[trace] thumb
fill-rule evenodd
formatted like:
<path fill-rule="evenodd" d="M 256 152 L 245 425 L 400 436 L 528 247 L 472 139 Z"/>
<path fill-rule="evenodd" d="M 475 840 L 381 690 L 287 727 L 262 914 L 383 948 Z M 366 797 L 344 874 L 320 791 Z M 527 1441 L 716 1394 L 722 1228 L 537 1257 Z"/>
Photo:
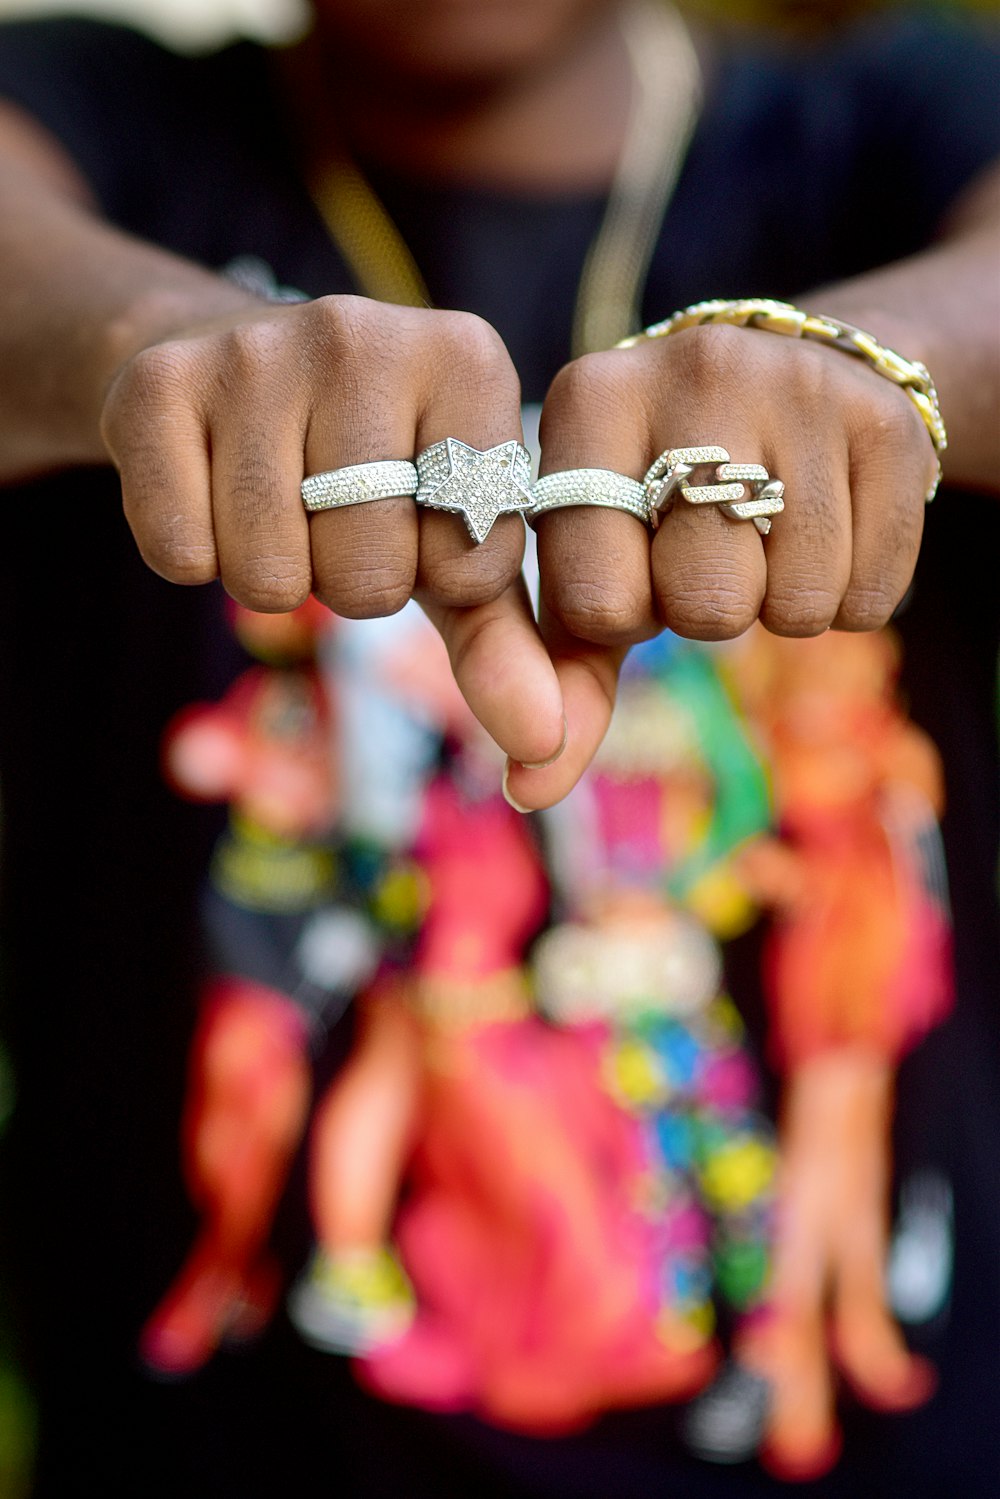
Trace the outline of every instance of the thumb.
<path fill-rule="evenodd" d="M 561 695 L 565 717 L 565 743 L 562 751 L 552 763 L 532 766 L 510 751 L 504 778 L 504 793 L 520 811 L 531 811 L 550 806 L 567 795 L 589 765 L 607 731 L 614 707 L 619 673 L 629 647 L 625 646 L 604 647 L 578 640 L 542 605 L 540 628 Z"/>
<path fill-rule="evenodd" d="M 460 608 L 417 595 L 421 606 L 444 640 L 457 684 L 474 715 L 504 752 L 518 762 L 542 762 L 560 754 L 564 738 L 564 715 L 561 686 L 547 647 L 535 621 L 524 580 L 519 577 L 499 598 L 487 604 Z"/>

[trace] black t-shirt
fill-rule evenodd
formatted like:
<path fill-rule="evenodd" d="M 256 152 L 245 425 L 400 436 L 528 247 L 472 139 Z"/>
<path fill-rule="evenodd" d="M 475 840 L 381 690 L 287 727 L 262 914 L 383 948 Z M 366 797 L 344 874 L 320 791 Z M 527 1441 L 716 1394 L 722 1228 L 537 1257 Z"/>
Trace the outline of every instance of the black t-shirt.
<path fill-rule="evenodd" d="M 237 663 L 220 625 L 219 592 L 172 589 L 141 566 L 122 519 L 114 476 L 96 470 L 57 477 L 7 493 L 0 571 L 0 665 L 5 1023 L 16 1057 L 22 1095 L 7 1147 L 8 1194 L 24 1220 L 12 1248 L 44 1418 L 38 1494 L 261 1496 L 330 1490 L 348 1495 L 702 1496 L 779 1492 L 752 1467 L 735 1474 L 696 1463 L 676 1443 L 669 1411 L 611 1416 L 578 1438 L 546 1443 L 499 1434 L 471 1420 L 382 1408 L 355 1389 L 341 1363 L 301 1348 L 280 1320 L 252 1356 L 221 1359 L 187 1387 L 155 1387 L 134 1367 L 135 1332 L 176 1269 L 193 1227 L 176 1169 L 176 1134 L 196 967 L 192 893 L 206 864 L 216 818 L 175 801 L 158 779 L 158 735 L 177 706 L 220 691 Z M 1000 623 L 996 582 L 1000 516 L 995 500 L 944 492 L 931 509 L 917 580 L 900 624 L 907 652 L 904 684 L 914 718 L 930 731 L 946 759 L 948 806 L 944 829 L 955 912 L 959 999 L 955 1014 L 902 1066 L 897 1136 L 899 1170 L 935 1165 L 953 1185 L 957 1228 L 955 1278 L 949 1313 L 913 1338 L 942 1368 L 942 1392 L 924 1412 L 891 1421 L 849 1411 L 847 1455 L 822 1492 L 976 1496 L 990 1492 L 997 1468 L 1000 1226 L 994 1185 L 1000 1144 L 1000 946 L 995 895 L 999 775 L 993 702 Z M 795 295 L 921 248 L 958 192 L 1000 151 L 1000 52 L 993 32 L 905 18 L 860 30 L 818 54 L 739 49 L 716 57 L 700 122 L 650 269 L 644 312 L 650 320 L 705 296 Z M 0 91 L 42 120 L 74 157 L 113 223 L 219 270 L 247 254 L 264 259 L 278 282 L 314 295 L 354 288 L 294 168 L 266 53 L 244 44 L 205 58 L 176 57 L 127 31 L 84 22 L 49 22 L 0 29 Z M 603 207 L 596 199 L 538 200 L 412 183 L 379 171 L 374 181 L 420 264 L 436 304 L 476 310 L 500 330 L 535 401 L 565 358 L 577 276 Z M 295 1254 L 307 1239 L 300 1181 L 294 1184 L 278 1228 Z"/>

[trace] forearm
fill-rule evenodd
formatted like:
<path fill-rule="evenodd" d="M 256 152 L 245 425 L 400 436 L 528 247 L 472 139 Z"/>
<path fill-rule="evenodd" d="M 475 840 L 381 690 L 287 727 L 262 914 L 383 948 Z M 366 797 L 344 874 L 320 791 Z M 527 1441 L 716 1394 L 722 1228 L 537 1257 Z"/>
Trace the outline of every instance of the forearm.
<path fill-rule="evenodd" d="M 98 429 L 102 405 L 112 377 L 131 354 L 169 334 L 205 320 L 227 316 L 260 303 L 220 277 L 103 224 L 74 191 L 63 191 L 16 157 L 0 162 L 0 484 L 71 465 L 103 462 L 108 457 Z"/>
<path fill-rule="evenodd" d="M 808 310 L 833 315 L 865 329 L 907 358 L 920 360 L 928 367 L 937 387 L 950 444 L 942 462 L 947 481 L 987 489 L 1000 489 L 1000 205 L 1000 172 L 981 180 L 958 208 L 944 239 L 921 254 L 839 285 L 823 288 L 802 299 Z"/>

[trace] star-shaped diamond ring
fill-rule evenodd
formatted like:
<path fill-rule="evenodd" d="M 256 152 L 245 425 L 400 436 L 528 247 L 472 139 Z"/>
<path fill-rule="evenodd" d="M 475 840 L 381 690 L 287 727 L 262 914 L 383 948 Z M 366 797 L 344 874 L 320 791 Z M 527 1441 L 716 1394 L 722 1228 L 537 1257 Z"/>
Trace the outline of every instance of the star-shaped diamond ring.
<path fill-rule="evenodd" d="M 451 437 L 429 446 L 415 458 L 419 484 L 415 498 L 417 504 L 462 515 L 473 539 L 478 544 L 485 540 L 498 516 L 505 513 L 526 511 L 533 505 L 530 489 L 530 455 L 519 442 L 512 440 L 482 451 Z"/>

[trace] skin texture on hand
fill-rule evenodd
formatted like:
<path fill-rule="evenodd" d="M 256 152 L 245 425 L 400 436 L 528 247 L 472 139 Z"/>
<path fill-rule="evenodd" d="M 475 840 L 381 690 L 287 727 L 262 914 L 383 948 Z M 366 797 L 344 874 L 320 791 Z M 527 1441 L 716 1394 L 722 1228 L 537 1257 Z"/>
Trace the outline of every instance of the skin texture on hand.
<path fill-rule="evenodd" d="M 684 637 L 711 640 L 736 638 L 758 618 L 776 634 L 808 637 L 831 627 L 871 630 L 885 624 L 912 578 L 923 526 L 924 495 L 936 469 L 933 449 L 918 413 L 904 393 L 848 356 L 748 329 L 699 328 L 629 350 L 589 356 L 565 367 L 550 391 L 542 416 L 542 471 L 606 466 L 639 478 L 657 455 L 669 446 L 725 446 L 736 463 L 761 463 L 785 482 L 785 507 L 765 539 L 748 522 L 731 520 L 714 506 L 674 505 L 653 536 L 633 516 L 605 509 L 576 507 L 542 516 L 538 522 L 543 632 L 562 680 L 570 672 L 578 697 L 566 710 L 570 733 L 565 757 L 541 771 L 509 767 L 506 791 L 523 809 L 547 805 L 569 790 L 607 726 L 618 667 L 627 647 L 668 627 Z"/>
<path fill-rule="evenodd" d="M 404 497 L 307 515 L 298 490 L 303 475 L 382 458 L 407 458 L 451 434 L 481 449 L 520 435 L 519 382 L 504 346 L 489 325 L 470 314 L 392 307 L 357 297 L 329 297 L 301 306 L 268 309 L 196 327 L 133 355 L 114 380 L 102 415 L 101 432 L 122 479 L 125 511 L 143 558 L 159 574 L 179 584 L 201 584 L 218 576 L 234 599 L 255 611 L 282 611 L 297 607 L 312 592 L 335 612 L 356 618 L 393 614 L 415 595 L 444 637 L 461 691 L 489 731 L 518 760 L 539 761 L 554 755 L 563 738 L 563 709 L 556 673 L 536 626 L 520 574 L 524 543 L 523 524 L 517 516 L 501 516 L 482 545 L 473 544 L 460 518 L 423 509 Z"/>
<path fill-rule="evenodd" d="M 724 445 L 738 462 L 761 462 L 786 482 L 786 508 L 767 537 L 711 507 L 674 506 L 654 535 L 630 514 L 582 506 L 544 516 L 538 525 L 543 614 L 537 627 L 520 575 L 524 533 L 518 517 L 501 517 L 483 544 L 472 544 L 459 518 L 421 509 L 405 497 L 308 515 L 298 494 L 302 475 L 381 458 L 406 458 L 450 434 L 483 449 L 520 433 L 518 379 L 500 339 L 486 323 L 468 314 L 393 307 L 354 297 L 327 297 L 309 304 L 228 314 L 137 352 L 115 376 L 102 415 L 101 434 L 121 476 L 126 514 L 146 563 L 176 584 L 199 584 L 219 576 L 230 594 L 249 609 L 278 612 L 298 607 L 311 591 L 334 611 L 353 618 L 392 614 L 415 595 L 443 636 L 462 692 L 482 723 L 515 762 L 545 762 L 564 749 L 544 771 L 510 770 L 507 790 L 521 805 L 536 806 L 565 794 L 589 761 L 610 718 L 618 667 L 627 647 L 667 626 L 684 636 L 719 640 L 739 635 L 758 617 L 779 635 L 810 635 L 830 627 L 871 630 L 886 622 L 912 576 L 935 457 L 919 416 L 906 395 L 862 365 L 830 351 L 742 329 L 704 327 L 630 350 L 589 356 L 566 367 L 552 387 L 542 418 L 543 471 L 601 466 L 639 477 L 664 446 Z"/>

